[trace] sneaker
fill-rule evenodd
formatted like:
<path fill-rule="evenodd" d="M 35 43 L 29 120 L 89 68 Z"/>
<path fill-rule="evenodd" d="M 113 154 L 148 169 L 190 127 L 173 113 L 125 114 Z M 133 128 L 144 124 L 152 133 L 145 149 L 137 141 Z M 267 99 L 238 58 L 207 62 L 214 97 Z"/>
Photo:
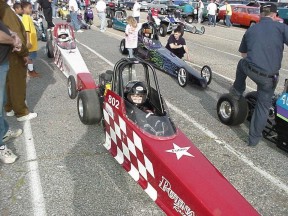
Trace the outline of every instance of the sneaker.
<path fill-rule="evenodd" d="M 77 29 L 77 33 L 82 33 L 83 31 L 79 29 L 78 31 Z"/>
<path fill-rule="evenodd" d="M 18 129 L 14 131 L 10 130 L 8 130 L 6 134 L 4 136 L 2 140 L 4 142 L 6 142 L 12 138 L 15 138 L 21 135 L 23 131 L 21 130 L 23 129 Z"/>
<path fill-rule="evenodd" d="M 105 30 L 100 30 L 100 32 L 105 32 Z"/>
<path fill-rule="evenodd" d="M 30 114 L 20 117 L 18 117 L 17 120 L 18 121 L 20 122 L 33 119 L 37 117 L 39 115 L 36 113 L 28 113 Z"/>
<path fill-rule="evenodd" d="M 0 160 L 2 163 L 9 164 L 14 163 L 16 161 L 17 157 L 11 150 L 6 147 L 2 150 L 0 150 Z"/>
<path fill-rule="evenodd" d="M 40 76 L 39 73 L 38 73 L 34 70 L 32 71 L 28 71 L 27 75 L 32 78 L 39 77 Z"/>
<path fill-rule="evenodd" d="M 15 115 L 15 113 L 12 109 L 10 112 L 6 112 L 6 116 L 11 117 Z"/>

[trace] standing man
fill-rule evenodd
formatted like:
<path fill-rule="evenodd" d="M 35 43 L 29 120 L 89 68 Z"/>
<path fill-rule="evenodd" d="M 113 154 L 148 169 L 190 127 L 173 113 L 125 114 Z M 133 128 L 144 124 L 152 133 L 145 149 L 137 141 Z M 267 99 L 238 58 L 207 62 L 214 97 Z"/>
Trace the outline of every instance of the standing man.
<path fill-rule="evenodd" d="M 40 5 L 40 6 L 43 10 L 44 16 L 47 23 L 47 27 L 48 29 L 52 29 L 54 27 L 54 23 L 52 21 L 52 11 L 51 2 L 54 0 L 38 0 L 38 2 Z"/>
<path fill-rule="evenodd" d="M 100 28 L 100 29 L 101 32 L 105 32 L 106 28 L 106 4 L 103 0 L 99 0 L 96 5 L 96 8 L 98 15 L 99 18 L 101 23 Z"/>
<path fill-rule="evenodd" d="M 214 0 L 211 0 L 207 7 L 208 13 L 208 17 L 209 21 L 208 25 L 210 26 L 213 25 L 215 28 L 216 22 L 216 16 L 217 10 L 217 6 L 214 2 Z"/>
<path fill-rule="evenodd" d="M 8 28 L 0 21 L 0 161 L 7 164 L 15 162 L 17 157 L 9 148 L 8 150 L 7 146 L 3 143 L 13 137 L 17 137 L 22 134 L 22 130 L 20 129 L 14 132 L 8 130 L 9 126 L 6 120 L 4 119 L 3 106 L 5 102 L 5 98 L 6 90 L 5 92 L 6 78 L 9 69 L 9 65 L 8 56 L 13 47 L 19 50 L 22 45 L 19 38 L 16 39 L 16 36 L 12 37 L 10 32 Z"/>
<path fill-rule="evenodd" d="M 227 0 L 225 2 L 226 8 L 226 12 L 225 23 L 227 27 L 231 27 L 232 25 L 230 20 L 231 20 L 232 13 L 232 9 L 230 4 L 229 4 Z"/>
<path fill-rule="evenodd" d="M 78 22 L 77 15 L 78 9 L 79 11 L 78 5 L 76 0 L 69 0 L 69 9 L 71 18 L 71 22 L 74 29 L 74 31 L 79 32 L 77 33 L 81 33 L 83 32 L 80 28 L 80 26 Z"/>
<path fill-rule="evenodd" d="M 257 84 L 257 101 L 253 115 L 250 124 L 249 133 L 248 146 L 256 146 L 259 142 L 262 136 L 262 132 L 266 125 L 270 107 L 272 104 L 272 97 L 278 82 L 279 71 L 281 67 L 281 63 L 283 55 L 284 44 L 288 45 L 288 27 L 284 24 L 274 21 L 277 13 L 277 6 L 272 3 L 266 3 L 260 7 L 261 18 L 260 22 L 247 30 L 242 39 L 239 50 L 243 59 L 240 60 L 237 67 L 236 75 L 236 79 L 230 90 L 230 92 L 235 99 L 239 100 L 246 88 L 246 80 L 247 76 Z"/>
<path fill-rule="evenodd" d="M 138 0 L 135 0 L 135 3 L 134 3 L 132 11 L 133 11 L 132 16 L 136 19 L 137 23 L 139 23 L 140 17 L 140 11 L 141 5 L 136 1 Z"/>
<path fill-rule="evenodd" d="M 199 24 L 202 23 L 203 15 L 204 5 L 202 1 L 203 0 L 199 0 L 198 5 L 198 22 Z"/>
<path fill-rule="evenodd" d="M 17 16 L 13 10 L 8 6 L 4 0 L 0 0 L 0 19 L 11 31 L 16 32 L 20 39 L 21 39 L 22 45 L 20 50 L 15 52 L 10 52 L 9 59 L 9 69 L 7 77 L 6 85 L 7 95 L 7 101 L 5 107 L 6 112 L 8 116 L 16 116 L 18 121 L 23 121 L 30 120 L 37 117 L 37 113 L 33 113 L 29 112 L 28 108 L 25 101 L 26 99 L 26 80 L 27 72 L 28 54 L 28 50 L 26 46 L 27 43 L 25 30 L 21 20 Z"/>

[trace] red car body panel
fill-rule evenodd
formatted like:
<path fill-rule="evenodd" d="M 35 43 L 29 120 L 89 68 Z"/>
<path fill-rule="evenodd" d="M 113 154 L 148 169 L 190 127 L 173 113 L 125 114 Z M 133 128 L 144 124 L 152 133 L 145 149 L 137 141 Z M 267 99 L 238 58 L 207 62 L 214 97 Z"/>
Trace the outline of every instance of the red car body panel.
<path fill-rule="evenodd" d="M 231 6 L 233 11 L 232 14 L 231 19 L 231 23 L 236 24 L 237 24 L 249 27 L 252 22 L 257 23 L 260 21 L 260 9 L 256 7 L 252 7 L 243 5 L 239 5 L 235 6 Z M 220 10 L 218 14 L 218 19 L 220 20 L 222 19 L 223 21 L 226 14 L 226 10 Z M 277 16 L 276 21 L 281 22 L 283 23 L 283 19 L 282 19 L 278 17 Z M 257 12 L 255 13 L 248 13 L 249 9 L 250 11 L 257 10 Z"/>
<path fill-rule="evenodd" d="M 242 216 L 244 215 L 255 216 L 259 214 L 240 194 L 193 144 L 178 128 L 176 134 L 169 137 L 159 137 L 149 134 L 141 129 L 133 122 L 127 118 L 126 113 L 124 99 L 109 89 L 104 97 L 103 112 L 105 123 L 106 141 L 104 145 L 116 159 L 132 177 L 158 205 L 167 215 L 206 216 Z"/>

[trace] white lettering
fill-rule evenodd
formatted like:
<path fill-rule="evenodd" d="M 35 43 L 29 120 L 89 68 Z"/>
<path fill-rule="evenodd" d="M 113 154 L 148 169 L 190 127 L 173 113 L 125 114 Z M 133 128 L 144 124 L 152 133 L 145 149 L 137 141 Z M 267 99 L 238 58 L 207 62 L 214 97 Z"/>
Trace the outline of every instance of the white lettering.
<path fill-rule="evenodd" d="M 179 213 L 180 214 L 184 216 L 195 216 L 195 214 L 191 209 L 190 207 L 186 205 L 184 201 L 171 189 L 171 185 L 169 181 L 163 176 L 162 175 L 162 180 L 160 181 L 159 186 L 164 192 L 167 192 L 168 197 L 174 201 L 173 205 L 173 209 Z"/>

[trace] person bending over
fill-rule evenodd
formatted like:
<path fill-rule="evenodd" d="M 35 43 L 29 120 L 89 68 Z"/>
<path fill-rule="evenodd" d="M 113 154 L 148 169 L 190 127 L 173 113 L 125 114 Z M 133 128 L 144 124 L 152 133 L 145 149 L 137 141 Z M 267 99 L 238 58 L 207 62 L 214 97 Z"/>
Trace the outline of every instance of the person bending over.
<path fill-rule="evenodd" d="M 181 59 L 183 58 L 185 53 L 186 53 L 187 59 L 189 62 L 190 58 L 189 51 L 184 38 L 182 37 L 181 33 L 181 29 L 182 28 L 178 27 L 174 30 L 174 34 L 171 34 L 167 42 L 166 48 L 176 55 L 177 57 Z"/>

